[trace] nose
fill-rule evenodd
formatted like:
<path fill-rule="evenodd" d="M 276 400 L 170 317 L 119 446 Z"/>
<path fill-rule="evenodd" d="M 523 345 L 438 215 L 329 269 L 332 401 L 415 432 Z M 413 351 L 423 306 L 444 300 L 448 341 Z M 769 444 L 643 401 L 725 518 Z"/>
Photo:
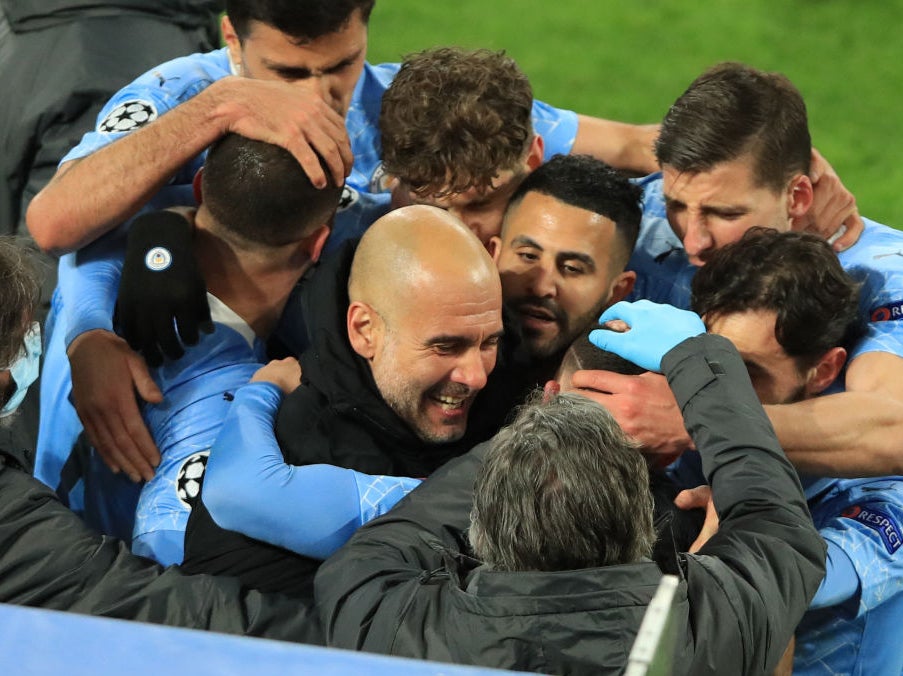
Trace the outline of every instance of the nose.
<path fill-rule="evenodd" d="M 684 248 L 691 259 L 697 259 L 706 251 L 712 248 L 713 244 L 713 239 L 704 219 L 700 215 L 694 214 L 688 214 L 686 233 L 683 239 Z"/>
<path fill-rule="evenodd" d="M 531 295 L 542 298 L 550 298 L 555 296 L 557 291 L 557 283 L 556 272 L 551 263 L 541 262 L 530 270 L 529 288 L 528 290 Z"/>
<path fill-rule="evenodd" d="M 452 374 L 452 381 L 465 385 L 472 390 L 478 391 L 485 387 L 492 364 L 487 365 L 484 356 L 479 348 L 475 347 L 467 350 L 462 354 Z"/>

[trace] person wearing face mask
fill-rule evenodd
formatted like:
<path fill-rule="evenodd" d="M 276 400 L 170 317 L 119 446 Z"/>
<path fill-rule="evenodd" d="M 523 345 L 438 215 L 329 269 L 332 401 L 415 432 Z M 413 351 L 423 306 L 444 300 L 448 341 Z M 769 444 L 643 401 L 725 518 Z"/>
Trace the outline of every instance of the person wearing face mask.
<path fill-rule="evenodd" d="M 237 580 L 206 575 L 187 576 L 176 567 L 165 568 L 131 553 L 123 542 L 91 532 L 48 488 L 27 473 L 28 459 L 10 424 L 30 385 L 37 376 L 41 341 L 33 317 L 40 298 L 41 278 L 27 251 L 11 237 L 0 237 L 0 365 L 0 397 L 3 406 L 0 415 L 0 604 L 5 603 L 201 629 L 309 643 L 322 643 L 321 632 L 312 609 L 282 596 L 269 596 L 243 589 Z"/>

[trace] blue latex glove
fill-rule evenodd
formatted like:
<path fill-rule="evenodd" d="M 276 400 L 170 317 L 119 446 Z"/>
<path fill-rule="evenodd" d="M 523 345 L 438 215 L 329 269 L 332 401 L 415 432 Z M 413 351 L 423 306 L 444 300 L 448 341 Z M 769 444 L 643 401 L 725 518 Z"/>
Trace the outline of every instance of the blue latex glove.
<path fill-rule="evenodd" d="M 612 352 L 650 371 L 661 372 L 661 363 L 663 356 L 678 344 L 689 338 L 707 332 L 699 316 L 690 311 L 681 310 L 669 305 L 659 304 L 646 300 L 634 302 L 619 302 L 607 309 L 599 318 L 599 324 L 614 320 L 623 320 L 631 329 L 623 333 L 601 328 L 590 333 L 589 340 L 599 348 Z"/>

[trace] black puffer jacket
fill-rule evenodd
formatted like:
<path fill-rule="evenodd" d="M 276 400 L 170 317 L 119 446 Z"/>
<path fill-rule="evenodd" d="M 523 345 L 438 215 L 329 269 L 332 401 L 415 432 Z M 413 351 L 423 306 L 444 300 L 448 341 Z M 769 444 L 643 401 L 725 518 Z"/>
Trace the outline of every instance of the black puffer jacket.
<path fill-rule="evenodd" d="M 472 497 L 473 476 L 485 446 L 443 468 L 386 515 L 365 526 L 318 571 L 315 591 L 329 645 L 467 664 L 553 673 L 621 674 L 642 618 L 662 573 L 652 561 L 577 571 L 513 573 L 487 571 L 461 555 Z M 774 668 L 823 576 L 825 546 L 811 522 L 796 472 L 786 459 L 751 388 L 742 361 L 729 342 L 716 336 L 701 336 L 684 342 L 665 356 L 662 364 L 700 454 L 721 518 L 720 530 L 697 555 L 680 555 L 683 577 L 677 592 L 677 646 L 673 674 L 766 674 Z"/>
<path fill-rule="evenodd" d="M 304 280 L 301 292 L 292 300 L 300 305 L 290 310 L 304 317 L 312 344 L 300 358 L 303 374 L 302 385 L 284 400 L 276 420 L 276 436 L 286 461 L 295 465 L 325 463 L 368 473 L 422 478 L 469 448 L 469 441 L 440 445 L 423 442 L 386 404 L 378 392 L 367 362 L 353 351 L 347 337 L 345 316 L 349 302 L 346 288 L 354 250 L 351 244 L 317 268 L 316 272 Z M 237 575 L 247 586 L 265 591 L 277 591 L 304 598 L 312 598 L 312 581 L 320 562 L 218 527 L 201 501 L 193 508 L 186 533 L 186 553 L 183 567 L 189 571 Z M 304 514 L 299 514 L 298 528 L 304 528 Z"/>
<path fill-rule="evenodd" d="M 321 642 L 321 635 L 316 618 L 309 607 L 281 595 L 269 595 L 243 590 L 236 579 L 185 575 L 176 567 L 164 569 L 150 560 L 131 554 L 123 542 L 91 532 L 74 513 L 60 503 L 52 491 L 19 468 L 21 454 L 0 449 L 0 602 L 185 627 L 311 643 Z"/>

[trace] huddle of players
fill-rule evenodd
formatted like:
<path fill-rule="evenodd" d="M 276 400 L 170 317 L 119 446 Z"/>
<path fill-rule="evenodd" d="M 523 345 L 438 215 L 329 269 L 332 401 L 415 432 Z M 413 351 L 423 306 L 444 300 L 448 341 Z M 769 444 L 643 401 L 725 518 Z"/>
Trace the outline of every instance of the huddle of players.
<path fill-rule="evenodd" d="M 158 366 L 144 415 L 163 457 L 154 473 L 155 450 L 119 451 L 107 424 L 79 410 L 94 446 L 114 469 L 151 479 L 141 491 L 134 541 L 166 562 L 181 560 L 181 532 L 188 523 L 186 569 L 239 574 L 251 587 L 309 595 L 317 563 L 441 465 L 492 435 L 525 391 L 553 376 L 564 352 L 612 304 L 631 295 L 690 307 L 690 279 L 707 328 L 734 341 L 784 450 L 800 471 L 817 476 L 880 476 L 898 471 L 894 448 L 900 345 L 894 333 L 900 235 L 849 212 L 819 212 L 819 192 L 832 186 L 814 182 L 803 100 L 785 78 L 730 63 L 699 77 L 668 112 L 655 145 L 662 173 L 632 184 L 580 151 L 589 151 L 630 168 L 646 169 L 640 148 L 649 130 L 615 125 L 540 105 L 511 61 L 492 53 L 430 50 L 397 67 L 364 64 L 368 3 L 350 3 L 338 20 L 298 48 L 305 67 L 267 55 L 292 31 L 252 3 L 233 3 L 224 22 L 227 50 L 169 63 L 156 71 L 188 100 L 129 135 L 95 131 L 72 152 L 35 208 L 34 221 L 61 239 L 52 248 L 79 245 L 98 231 L 55 231 L 40 211 L 114 153 L 172 138 L 187 108 L 238 111 L 228 125 L 178 139 L 177 155 L 84 219 L 108 227 L 123 220 L 171 174 L 227 130 L 257 137 L 266 108 L 242 109 L 242 97 L 304 98 L 298 116 L 266 139 L 293 152 L 227 137 L 208 155 L 201 206 L 188 218 L 151 212 L 132 225 L 128 255 L 114 234 L 63 260 L 47 359 L 70 352 L 75 403 L 84 408 L 77 375 L 95 370 L 77 356 L 92 339 L 111 364 L 129 349 L 111 332 L 114 289 L 104 288 L 127 261 L 148 281 L 157 273 L 142 255 L 163 248 L 176 272 L 193 256 L 207 285 L 214 330 L 181 358 Z M 760 410 L 745 407 L 749 387 L 737 383 L 736 354 L 722 355 L 699 384 L 699 365 L 672 358 L 692 332 L 648 331 L 647 315 L 616 306 L 640 347 L 615 346 L 647 370 L 642 376 L 588 370 L 566 375 L 570 388 L 601 402 L 658 463 L 690 448 L 673 471 L 691 487 L 708 478 L 723 523 L 698 555 L 678 555 L 688 598 L 687 645 L 677 662 L 693 670 L 731 666 L 748 673 L 773 667 L 814 594 L 796 643 L 797 670 L 856 662 L 859 641 L 879 647 L 891 628 L 873 621 L 894 616 L 900 509 L 897 480 L 804 479 L 803 495 Z M 316 587 L 333 644 L 490 665 L 557 670 L 623 665 L 617 652 L 602 648 L 609 625 L 588 611 L 557 630 L 585 648 L 544 664 L 493 655 L 498 633 L 483 626 L 492 612 L 492 576 L 483 583 L 488 605 L 455 625 L 473 641 L 439 645 L 376 635 L 366 620 L 375 611 L 419 626 L 473 585 L 471 568 L 450 567 L 447 582 L 394 601 L 423 574 L 422 550 L 404 558 L 407 576 L 383 581 L 377 568 L 354 573 L 349 561 L 366 560 L 398 575 L 398 562 L 382 558 L 405 527 L 438 535 L 468 528 L 472 492 L 451 480 L 466 459 L 413 494 L 389 521 L 375 521 L 321 571 Z M 573 506 L 586 492 L 615 496 L 625 476 L 646 477 L 643 463 L 627 466 L 615 481 L 611 461 L 591 472 L 575 464 L 570 471 L 594 478 L 594 490 L 574 486 L 555 521 L 555 501 L 523 512 L 515 491 L 479 490 L 470 533 L 474 553 L 493 571 L 614 569 L 647 558 L 654 535 L 633 521 L 643 488 L 627 489 L 622 505 Z M 79 425 L 73 410 L 63 426 L 68 368 L 55 392 L 42 383 L 42 430 L 38 460 L 41 479 L 61 489 Z M 338 188 L 313 189 L 354 162 L 334 221 L 324 206 L 278 211 L 288 188 L 275 186 L 265 199 L 243 206 L 237 195 L 267 189 L 254 183 L 253 153 L 282 156 L 270 175 L 307 188 L 305 205 L 338 201 Z M 85 513 L 129 512 L 120 505 L 91 508 L 90 499 L 124 495 L 129 483 L 90 451 L 82 458 Z M 443 134 L 432 106 L 476 95 L 467 71 L 493 74 L 479 126 L 460 119 Z M 207 307 L 195 296 L 174 314 L 183 342 L 166 335 L 173 319 L 137 330 L 146 352 L 178 353 L 191 340 L 189 315 Z M 813 224 L 845 224 L 858 241 L 837 257 L 816 237 L 781 233 Z M 211 448 L 202 500 L 185 500 L 174 488 L 189 459 Z M 735 640 L 698 629 L 701 612 L 750 616 Z M 246 387 L 273 332 L 302 359 L 269 366 Z M 67 279 L 99 279 L 96 303 L 66 297 Z M 214 83 L 199 93 L 173 76 L 189 65 L 204 67 Z M 744 585 L 735 580 L 750 560 L 732 545 L 773 554 Z M 509 457 L 507 469 L 480 475 L 493 488 L 520 474 L 527 461 Z M 382 166 L 372 105 L 364 95 L 391 82 L 381 105 Z M 129 100 L 155 96 L 140 80 L 112 100 L 100 117 Z M 820 587 L 823 540 L 806 530 L 804 494 L 827 548 L 827 577 Z M 747 459 L 756 445 L 772 449 L 763 467 L 726 462 L 730 453 Z M 335 250 L 290 298 L 291 288 L 325 249 Z M 527 642 L 548 635 L 547 618 L 522 627 Z M 142 520 L 142 500 L 158 511 L 169 493 L 161 525 Z M 601 530 L 580 556 L 579 533 L 598 520 Z M 108 381 L 125 387 L 106 401 L 129 400 L 133 375 Z M 734 596 L 708 596 L 715 579 L 738 586 Z M 720 427 L 735 447 L 724 449 L 709 437 L 709 426 Z M 479 241 L 440 211 L 408 202 L 433 204 L 462 219 Z M 635 635 L 637 609 L 616 624 Z M 494 463 L 515 442 L 492 441 Z M 566 403 L 560 414 L 578 428 L 579 414 Z M 356 252 L 340 243 L 367 229 Z M 271 76 L 305 81 L 292 87 L 264 81 Z M 328 40 L 340 46 L 325 56 L 312 47 Z M 352 143 L 335 130 L 345 112 Z M 530 427 L 532 404 L 512 424 Z M 210 178 L 245 169 L 240 182 Z M 754 517 L 769 525 L 751 533 L 745 521 Z M 876 423 L 862 434 L 863 405 Z M 521 550 L 539 542 L 540 563 Z M 173 184 L 160 193 L 153 206 L 177 193 Z M 252 229 L 261 219 L 273 225 L 269 235 Z M 609 344 L 611 332 L 593 335 L 592 342 Z M 92 318 L 76 316 L 85 306 L 99 309 Z M 633 587 L 608 577 L 604 588 Z M 767 228 L 735 243 L 753 225 Z M 626 542 L 606 559 L 598 551 Z M 588 427 L 603 426 L 594 407 Z M 746 497 L 743 479 L 759 492 Z"/>

